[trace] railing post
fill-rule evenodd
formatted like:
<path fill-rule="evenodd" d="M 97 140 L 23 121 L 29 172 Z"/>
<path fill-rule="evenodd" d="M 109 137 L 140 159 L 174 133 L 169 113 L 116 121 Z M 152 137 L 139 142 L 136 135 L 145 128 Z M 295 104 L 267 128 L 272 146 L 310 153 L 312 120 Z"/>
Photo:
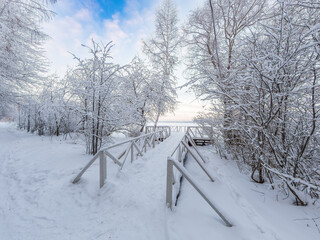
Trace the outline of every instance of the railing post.
<path fill-rule="evenodd" d="M 155 148 L 155 142 L 156 134 L 153 134 L 153 148 Z"/>
<path fill-rule="evenodd" d="M 101 151 L 99 155 L 100 165 L 99 163 L 100 169 L 100 187 L 101 189 L 104 185 L 105 180 L 107 176 L 107 169 L 106 158 L 103 151 Z"/>
<path fill-rule="evenodd" d="M 167 160 L 167 177 L 166 194 L 166 203 L 167 207 L 171 209 L 172 211 L 172 194 L 173 176 L 173 163 L 171 159 L 169 157 Z"/>
<path fill-rule="evenodd" d="M 144 141 L 144 151 L 146 154 L 146 150 L 147 146 L 146 147 L 147 143 L 147 138 L 145 138 Z"/>
<path fill-rule="evenodd" d="M 179 144 L 178 151 L 178 161 L 181 162 L 182 160 L 182 155 L 181 148 L 181 144 Z"/>

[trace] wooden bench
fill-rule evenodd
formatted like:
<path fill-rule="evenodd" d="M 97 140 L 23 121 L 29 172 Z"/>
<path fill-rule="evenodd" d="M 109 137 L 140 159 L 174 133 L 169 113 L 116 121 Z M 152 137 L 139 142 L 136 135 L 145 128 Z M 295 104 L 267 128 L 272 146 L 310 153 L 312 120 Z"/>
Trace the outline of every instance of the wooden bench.
<path fill-rule="evenodd" d="M 212 139 L 206 138 L 193 138 L 193 140 L 197 146 L 203 146 L 211 144 L 214 144 L 214 141 Z M 190 147 L 191 145 L 190 141 L 189 143 L 188 143 Z"/>

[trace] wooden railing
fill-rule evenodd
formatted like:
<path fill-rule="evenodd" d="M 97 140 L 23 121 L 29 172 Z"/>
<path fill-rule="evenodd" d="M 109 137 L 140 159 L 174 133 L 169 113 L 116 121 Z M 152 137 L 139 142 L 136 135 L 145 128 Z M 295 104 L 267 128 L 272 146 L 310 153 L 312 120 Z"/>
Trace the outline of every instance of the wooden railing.
<path fill-rule="evenodd" d="M 187 132 L 187 131 L 190 126 L 156 126 L 158 127 L 150 126 L 146 126 L 145 129 L 145 133 L 153 132 L 156 131 L 160 130 L 164 128 L 169 128 L 171 132 Z"/>
<path fill-rule="evenodd" d="M 214 181 L 212 177 L 206 169 L 203 163 L 205 163 L 205 159 L 204 158 L 201 154 L 194 142 L 189 132 L 186 132 L 186 133 L 181 140 L 173 152 L 170 157 L 175 157 L 179 163 L 184 163 L 183 159 L 184 160 L 187 153 L 189 153 L 201 168 L 203 171 L 209 178 L 212 182 Z M 191 145 L 195 151 L 196 153 L 197 154 L 194 153 L 189 145 Z"/>
<path fill-rule="evenodd" d="M 212 139 L 213 135 L 213 128 L 208 126 L 201 126 L 203 127 L 197 126 L 156 126 L 158 127 L 150 126 L 146 126 L 145 128 L 145 132 L 146 134 L 152 132 L 158 131 L 163 129 L 167 129 L 171 132 L 189 132 L 189 135 L 193 137 L 202 138 L 207 138 Z"/>
<path fill-rule="evenodd" d="M 107 177 L 107 157 L 109 157 L 115 164 L 119 165 L 120 169 L 122 169 L 126 161 L 130 155 L 131 162 L 133 162 L 136 154 L 136 156 L 142 156 L 144 151 L 145 153 L 148 148 L 154 148 L 156 144 L 161 142 L 170 136 L 170 132 L 168 128 L 164 128 L 164 129 L 144 135 L 125 141 L 116 144 L 100 149 L 74 179 L 72 183 L 77 183 L 81 177 L 94 162 L 99 158 L 100 178 L 100 188 L 103 187 L 105 180 Z M 123 146 L 128 145 L 126 149 L 117 157 L 109 151 L 116 147 Z"/>
<path fill-rule="evenodd" d="M 185 178 L 210 206 L 221 218 L 225 223 L 227 227 L 232 227 L 232 225 L 227 219 L 221 211 L 217 208 L 213 202 L 205 193 L 204 189 L 201 188 L 183 166 L 170 157 L 169 157 L 167 161 L 167 182 L 166 201 L 167 205 L 171 210 L 172 208 L 172 187 L 174 183 L 174 180 L 173 167 L 179 171 Z"/>
<path fill-rule="evenodd" d="M 225 223 L 229 227 L 233 226 L 215 205 L 211 199 L 205 194 L 205 192 L 196 182 L 184 167 L 184 161 L 188 152 L 192 157 L 195 160 L 202 170 L 208 177 L 214 183 L 214 179 L 204 165 L 205 161 L 204 157 L 203 157 L 195 144 L 189 131 L 187 131 L 172 154 L 167 160 L 166 201 L 168 208 L 172 209 L 173 198 L 176 206 L 177 205 L 177 201 L 181 191 L 181 181 L 183 176 L 187 180 L 204 199 L 211 207 L 221 218 Z M 194 151 L 192 151 L 191 146 L 192 146 Z"/>
<path fill-rule="evenodd" d="M 213 133 L 214 131 L 212 127 L 206 126 L 201 127 L 197 126 L 189 126 L 187 129 L 187 131 L 192 138 L 204 138 L 213 139 Z"/>
<path fill-rule="evenodd" d="M 171 131 L 174 132 L 187 132 L 187 130 L 189 126 L 171 126 Z"/>
<path fill-rule="evenodd" d="M 145 126 L 145 134 L 146 134 L 158 131 L 165 129 L 167 129 L 170 135 L 171 135 L 171 127 L 169 126 L 156 126 L 158 127 L 150 126 Z"/>

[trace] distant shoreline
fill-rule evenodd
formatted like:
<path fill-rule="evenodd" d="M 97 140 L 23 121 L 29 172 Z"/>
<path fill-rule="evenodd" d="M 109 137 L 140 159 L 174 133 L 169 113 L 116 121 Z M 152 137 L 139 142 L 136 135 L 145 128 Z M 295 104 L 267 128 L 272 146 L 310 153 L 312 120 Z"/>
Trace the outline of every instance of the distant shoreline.
<path fill-rule="evenodd" d="M 163 126 L 167 125 L 172 126 L 197 126 L 197 124 L 195 122 L 191 121 L 159 121 L 158 124 L 158 126 Z M 148 121 L 147 126 L 153 126 L 154 124 L 154 122 L 149 122 Z"/>

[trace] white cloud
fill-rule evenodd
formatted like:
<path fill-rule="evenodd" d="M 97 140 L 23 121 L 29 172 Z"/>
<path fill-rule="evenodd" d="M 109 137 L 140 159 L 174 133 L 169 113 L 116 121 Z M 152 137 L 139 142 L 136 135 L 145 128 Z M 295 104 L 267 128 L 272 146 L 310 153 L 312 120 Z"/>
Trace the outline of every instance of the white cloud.
<path fill-rule="evenodd" d="M 47 43 L 46 47 L 50 59 L 53 63 L 53 68 L 57 68 L 61 69 L 68 64 L 72 64 L 72 57 L 68 57 L 70 52 L 83 56 L 84 52 L 81 48 L 82 43 L 88 44 L 93 37 L 97 39 L 106 42 L 113 41 L 115 45 L 113 52 L 114 58 L 122 64 L 129 62 L 135 55 L 141 51 L 141 40 L 146 38 L 153 32 L 154 12 L 158 5 L 160 0 L 153 1 L 151 5 L 147 0 L 127 0 L 124 10 L 124 14 L 116 13 L 110 18 L 102 20 L 96 17 L 95 8 L 88 8 L 93 4 L 80 5 L 78 0 L 70 0 L 66 1 L 60 1 L 53 7 L 57 14 L 53 21 L 49 22 L 44 25 L 44 31 L 53 38 Z M 177 0 L 176 2 L 180 12 L 180 16 L 183 20 L 189 11 L 193 9 L 201 3 L 201 1 L 187 0 Z M 144 2 L 147 3 L 148 8 L 143 6 Z"/>
<path fill-rule="evenodd" d="M 69 51 L 81 57 L 87 56 L 87 50 L 80 45 L 83 44 L 89 44 L 92 38 L 99 41 L 107 42 L 112 41 L 115 45 L 112 50 L 112 55 L 115 62 L 122 64 L 128 63 L 135 55 L 140 53 L 142 44 L 141 40 L 147 38 L 153 32 L 154 18 L 154 12 L 158 5 L 160 0 L 153 1 L 150 5 L 150 1 L 146 6 L 143 2 L 148 0 L 127 0 L 124 10 L 124 14 L 116 13 L 110 18 L 102 20 L 97 18 L 96 9 L 89 6 L 91 5 L 80 5 L 78 0 L 70 0 L 66 1 L 59 1 L 54 7 L 54 11 L 58 13 L 52 21 L 44 24 L 44 31 L 53 38 L 45 44 L 49 59 L 52 63 L 52 71 L 57 73 L 63 77 L 68 65 L 74 65 L 75 63 L 72 56 Z M 180 14 L 180 18 L 184 19 L 189 11 L 200 5 L 199 1 L 189 0 L 178 0 L 176 1 Z M 194 99 L 193 95 L 182 93 L 185 91 L 179 91 L 179 102 L 190 104 L 190 98 Z M 185 110 L 188 116 L 195 115 L 195 109 L 202 108 L 199 104 L 194 108 L 188 110 L 183 106 L 187 104 L 181 104 L 180 110 L 181 114 Z M 179 73 L 179 84 L 184 81 Z"/>
<path fill-rule="evenodd" d="M 81 21 L 92 21 L 93 16 L 92 16 L 91 12 L 87 9 L 81 8 L 83 9 L 81 9 L 73 16 L 77 19 Z"/>

